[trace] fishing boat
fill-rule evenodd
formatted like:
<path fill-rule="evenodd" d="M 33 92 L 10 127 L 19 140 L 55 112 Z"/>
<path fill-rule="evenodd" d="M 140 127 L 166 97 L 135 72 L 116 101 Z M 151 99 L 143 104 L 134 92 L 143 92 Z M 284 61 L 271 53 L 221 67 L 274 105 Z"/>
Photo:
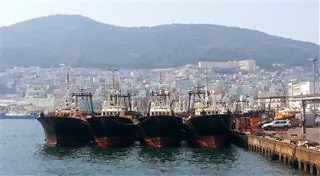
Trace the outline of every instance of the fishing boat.
<path fill-rule="evenodd" d="M 91 93 L 86 93 L 83 92 L 79 93 L 70 93 L 65 99 L 64 106 L 57 108 L 55 112 L 51 112 L 47 114 L 41 113 L 37 119 L 41 124 L 44 130 L 47 143 L 50 146 L 75 147 L 84 145 L 91 144 L 93 140 L 93 137 L 90 126 L 87 120 L 87 118 L 93 114 L 92 95 Z"/>
<path fill-rule="evenodd" d="M 187 134 L 186 134 L 189 145 L 192 146 L 204 148 L 217 148 L 229 146 L 231 142 L 231 130 L 232 120 L 230 112 L 227 110 L 217 106 L 213 101 L 208 90 L 207 81 L 204 90 L 199 87 L 194 91 L 189 91 L 189 116 L 187 120 L 186 119 Z"/>
<path fill-rule="evenodd" d="M 134 143 L 136 136 L 137 126 L 134 120 L 138 118 L 140 114 L 137 112 L 132 110 L 131 101 L 131 94 L 122 95 L 118 92 L 112 91 L 109 99 L 103 102 L 103 105 L 100 113 L 95 115 L 88 119 L 89 124 L 90 123 L 94 136 L 95 141 L 98 147 L 106 148 L 111 147 L 126 147 L 131 145 Z M 128 102 L 129 106 L 126 106 Z"/>
<path fill-rule="evenodd" d="M 182 131 L 183 125 L 182 118 L 176 116 L 173 109 L 171 100 L 170 93 L 161 89 L 151 92 L 150 98 L 147 115 L 139 119 L 141 129 L 141 133 L 143 140 L 142 142 L 147 146 L 159 148 L 164 147 L 171 147 L 180 145 L 182 135 Z"/>

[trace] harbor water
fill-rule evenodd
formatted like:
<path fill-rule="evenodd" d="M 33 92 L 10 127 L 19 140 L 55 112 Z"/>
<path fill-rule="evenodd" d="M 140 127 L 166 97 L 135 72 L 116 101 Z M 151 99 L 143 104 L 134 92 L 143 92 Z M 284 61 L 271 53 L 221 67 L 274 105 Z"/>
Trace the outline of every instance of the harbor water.
<path fill-rule="evenodd" d="M 282 175 L 301 175 L 302 172 L 295 170 L 280 163 L 270 161 L 256 153 L 234 146 L 222 149 L 204 149 L 183 147 L 158 149 L 143 147 L 138 145 L 126 148 L 100 149 L 94 146 L 90 146 L 79 148 L 58 148 L 48 147 L 45 143 L 45 139 L 43 130 L 39 122 L 35 119 L 19 120 L 5 119 L 7 120 L 0 120 L 0 174 L 3 175 L 224 175 L 233 176 L 246 175 L 250 176 L 255 175 L 273 175 L 277 176 Z"/>

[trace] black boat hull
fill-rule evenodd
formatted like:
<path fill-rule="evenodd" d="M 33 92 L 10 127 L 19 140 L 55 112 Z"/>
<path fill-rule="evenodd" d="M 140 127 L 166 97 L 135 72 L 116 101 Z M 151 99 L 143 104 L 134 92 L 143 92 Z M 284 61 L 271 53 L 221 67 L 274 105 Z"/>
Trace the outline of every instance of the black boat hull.
<path fill-rule="evenodd" d="M 104 116 L 100 117 L 93 117 L 88 119 L 88 123 L 89 122 L 93 132 L 95 141 L 97 145 L 98 146 L 103 148 L 114 147 L 124 147 L 132 145 L 134 143 L 136 136 L 137 127 L 133 122 L 131 119 L 121 117 L 117 116 Z"/>
<path fill-rule="evenodd" d="M 181 118 L 173 116 L 148 116 L 140 118 L 141 135 L 143 139 L 143 143 L 148 146 L 153 147 L 159 148 L 162 147 L 172 147 L 180 145 L 182 134 L 183 123 Z"/>
<path fill-rule="evenodd" d="M 211 115 L 197 116 L 188 119 L 186 124 L 187 126 L 187 140 L 189 144 L 189 145 L 204 148 L 219 148 L 229 146 L 231 143 L 231 126 L 232 120 L 230 115 L 228 114 L 219 114 L 215 115 Z"/>
<path fill-rule="evenodd" d="M 93 140 L 93 136 L 88 122 L 77 118 L 63 117 L 46 116 L 44 117 L 40 117 L 36 119 L 41 123 L 41 124 L 45 132 L 46 139 L 47 143 L 50 146 L 69 147 L 76 147 L 90 144 Z"/>

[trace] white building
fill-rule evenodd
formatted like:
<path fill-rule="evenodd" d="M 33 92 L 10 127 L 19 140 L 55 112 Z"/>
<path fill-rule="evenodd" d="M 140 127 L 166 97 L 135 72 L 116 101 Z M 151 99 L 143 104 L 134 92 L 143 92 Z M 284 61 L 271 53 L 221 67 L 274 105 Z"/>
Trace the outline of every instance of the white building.
<path fill-rule="evenodd" d="M 307 81 L 305 82 L 292 82 L 288 84 L 288 95 L 291 96 L 302 95 L 306 95 L 310 94 L 319 93 L 319 84 L 317 81 L 315 87 L 315 93 L 314 90 L 313 81 Z"/>
<path fill-rule="evenodd" d="M 31 111 L 43 111 L 41 110 L 50 111 L 54 111 L 55 100 L 53 96 L 48 96 L 46 92 L 46 87 L 44 86 L 32 86 L 28 85 L 27 87 L 26 94 L 25 99 L 24 97 L 25 102 L 31 104 L 31 106 L 26 110 Z"/>
<path fill-rule="evenodd" d="M 200 61 L 198 64 L 200 69 L 201 68 L 235 68 L 239 68 L 243 70 L 245 70 L 249 72 L 254 72 L 257 68 L 256 64 L 254 60 L 243 60 L 241 61 L 206 61 Z"/>
<path fill-rule="evenodd" d="M 317 81 L 314 88 L 313 84 L 314 86 L 313 81 L 308 81 L 304 82 L 292 82 L 288 84 L 288 95 L 291 96 L 306 95 L 310 94 L 319 93 L 319 84 Z M 292 107 L 297 108 L 301 108 L 301 102 L 299 101 L 290 101 L 289 104 Z M 310 108 L 310 104 L 308 104 L 306 108 L 308 109 Z M 314 89 L 315 87 L 315 91 L 314 93 Z"/>
<path fill-rule="evenodd" d="M 256 69 L 256 64 L 254 60 L 242 60 L 244 61 L 240 61 L 238 62 L 240 69 L 245 70 L 249 72 L 254 72 Z"/>
<path fill-rule="evenodd" d="M 239 68 L 239 66 L 238 62 L 234 61 L 225 61 L 227 62 L 219 61 L 200 61 L 198 64 L 200 69 L 201 68 Z"/>

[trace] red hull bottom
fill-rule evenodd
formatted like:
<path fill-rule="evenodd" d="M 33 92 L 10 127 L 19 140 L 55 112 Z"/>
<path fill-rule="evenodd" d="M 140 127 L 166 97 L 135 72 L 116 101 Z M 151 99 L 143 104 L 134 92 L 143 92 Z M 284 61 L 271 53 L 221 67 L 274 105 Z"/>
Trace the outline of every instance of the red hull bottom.
<path fill-rule="evenodd" d="M 47 135 L 46 138 L 47 144 L 50 146 L 57 146 L 58 145 L 58 141 L 56 136 L 54 135 Z"/>
<path fill-rule="evenodd" d="M 47 135 L 46 137 L 47 145 L 53 147 L 73 147 L 85 145 L 90 143 L 90 141 L 80 141 L 71 137 L 65 136 Z"/>
<path fill-rule="evenodd" d="M 195 137 L 195 141 L 197 146 L 203 148 L 219 148 L 224 147 L 230 145 L 230 140 L 228 136 L 224 135 L 214 135 L 210 136 L 199 136 Z"/>
<path fill-rule="evenodd" d="M 181 142 L 177 139 L 173 137 L 146 137 L 145 136 L 144 141 L 147 147 L 148 146 L 157 148 L 168 147 L 178 146 L 180 143 Z"/>
<path fill-rule="evenodd" d="M 126 147 L 132 145 L 134 142 L 134 140 L 129 138 L 119 137 L 97 137 L 96 136 L 95 141 L 98 147 L 104 148 L 113 147 Z"/>

